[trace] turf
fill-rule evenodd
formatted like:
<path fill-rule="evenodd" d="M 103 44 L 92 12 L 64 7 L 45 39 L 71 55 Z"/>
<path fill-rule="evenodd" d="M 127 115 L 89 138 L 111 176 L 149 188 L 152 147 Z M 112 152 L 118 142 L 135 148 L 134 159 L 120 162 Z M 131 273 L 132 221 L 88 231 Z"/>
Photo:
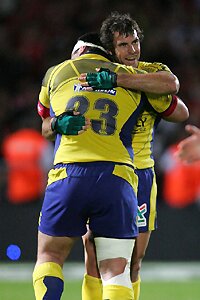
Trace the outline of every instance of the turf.
<path fill-rule="evenodd" d="M 199 300 L 200 298 L 200 281 L 195 280 L 197 281 L 176 282 L 146 282 L 142 283 L 141 288 L 141 295 L 140 300 L 194 300 Z"/>
<path fill-rule="evenodd" d="M 187 300 L 200 300 L 200 281 L 196 281 L 178 282 L 143 282 L 141 288 L 141 295 L 140 300 Z M 35 300 L 33 293 L 32 286 L 31 282 L 9 282 L 11 281 L 4 282 L 0 281 L 0 299 L 5 300 Z M 62 300 L 81 300 L 81 281 L 67 281 L 65 284 L 65 290 L 62 297 Z"/>
<path fill-rule="evenodd" d="M 33 291 L 32 284 L 31 282 L 9 282 L 11 281 L 5 282 L 1 281 L 0 284 L 0 299 L 3 300 L 35 300 Z M 81 299 L 81 281 L 75 281 L 69 282 L 69 281 L 65 283 L 65 290 L 63 294 L 62 299 L 79 300 Z"/>

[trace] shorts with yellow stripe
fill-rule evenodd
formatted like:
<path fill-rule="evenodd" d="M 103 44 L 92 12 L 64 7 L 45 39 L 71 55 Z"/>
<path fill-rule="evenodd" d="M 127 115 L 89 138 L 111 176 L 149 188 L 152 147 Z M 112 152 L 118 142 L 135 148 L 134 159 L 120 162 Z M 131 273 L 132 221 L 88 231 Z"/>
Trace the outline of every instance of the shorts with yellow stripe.
<path fill-rule="evenodd" d="M 53 236 L 81 236 L 85 234 L 87 230 L 86 225 L 89 218 L 89 226 L 95 236 L 115 238 L 132 238 L 138 236 L 137 217 L 137 201 L 136 196 L 137 182 L 137 178 L 132 167 L 125 165 L 117 164 L 110 162 L 89 162 L 87 163 L 61 164 L 57 165 L 49 173 L 49 177 L 39 222 L 39 230 L 44 233 Z"/>
<path fill-rule="evenodd" d="M 157 228 L 157 200 L 156 202 L 157 194 L 157 188 L 156 179 L 155 175 L 154 168 L 147 168 L 145 169 L 136 169 L 135 172 L 137 174 L 138 178 L 138 192 L 137 196 L 138 200 L 138 224 L 139 232 L 145 232 L 149 231 L 154 230 Z"/>

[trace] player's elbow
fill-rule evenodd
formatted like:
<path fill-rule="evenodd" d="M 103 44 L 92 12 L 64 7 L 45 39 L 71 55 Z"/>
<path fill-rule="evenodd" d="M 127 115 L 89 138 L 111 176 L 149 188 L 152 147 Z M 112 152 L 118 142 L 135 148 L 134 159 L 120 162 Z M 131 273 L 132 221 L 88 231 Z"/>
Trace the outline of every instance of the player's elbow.
<path fill-rule="evenodd" d="M 173 94 L 177 94 L 179 90 L 180 86 L 180 84 L 178 78 L 173 74 L 169 74 L 171 75 L 170 78 L 170 83 L 169 81 L 170 85 L 169 83 L 170 89 L 170 93 Z"/>
<path fill-rule="evenodd" d="M 186 106 L 181 108 L 179 113 L 177 117 L 177 121 L 175 122 L 182 122 L 186 121 L 189 117 L 189 111 L 187 107 Z"/>
<path fill-rule="evenodd" d="M 186 105 L 182 102 L 181 103 L 179 102 L 176 108 L 173 113 L 169 116 L 163 119 L 167 120 L 165 121 L 174 122 L 182 122 L 186 121 L 189 117 L 189 111 Z"/>
<path fill-rule="evenodd" d="M 186 121 L 189 117 L 189 112 L 188 108 L 182 100 L 178 98 L 178 102 L 177 106 L 178 106 L 177 108 L 178 112 L 178 120 L 179 118 L 178 122 L 181 122 Z"/>

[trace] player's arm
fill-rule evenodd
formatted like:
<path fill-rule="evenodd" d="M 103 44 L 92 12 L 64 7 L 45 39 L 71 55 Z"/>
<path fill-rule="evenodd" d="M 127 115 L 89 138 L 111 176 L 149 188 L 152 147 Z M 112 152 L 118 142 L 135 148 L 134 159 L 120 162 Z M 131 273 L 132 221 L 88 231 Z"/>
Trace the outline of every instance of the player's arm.
<path fill-rule="evenodd" d="M 184 103 L 178 96 L 174 95 L 160 95 L 158 98 L 158 95 L 145 93 L 147 97 L 149 103 L 151 107 L 155 112 L 159 114 L 159 116 L 167 121 L 174 122 L 182 122 L 188 119 L 189 115 L 189 112 L 187 107 Z"/>
<path fill-rule="evenodd" d="M 50 110 L 48 106 L 48 102 L 46 99 L 46 103 L 44 101 L 40 100 L 39 100 L 37 105 L 37 109 L 38 113 L 42 120 L 42 134 L 47 140 L 54 141 L 55 139 L 55 132 L 53 132 L 51 128 L 51 124 L 52 118 L 50 116 Z M 43 103 L 47 104 L 46 105 L 46 106 L 43 104 Z M 47 97 L 45 98 L 47 99 Z M 40 94 L 41 96 L 41 93 Z"/>
<path fill-rule="evenodd" d="M 117 86 L 129 89 L 133 89 L 156 94 L 175 94 L 178 92 L 179 88 L 179 81 L 177 77 L 173 74 L 169 72 L 165 71 L 160 71 L 155 73 L 137 74 L 118 73 L 117 76 Z"/>
<path fill-rule="evenodd" d="M 47 139 L 51 141 L 54 141 L 55 140 L 55 136 L 56 134 L 54 130 L 53 132 L 51 125 L 53 118 L 51 118 L 50 116 L 48 117 L 44 119 L 43 118 L 42 127 L 42 135 Z"/>
<path fill-rule="evenodd" d="M 173 122 L 182 122 L 188 119 L 189 117 L 189 111 L 187 107 L 182 100 L 178 97 L 174 95 L 172 98 L 174 99 L 172 100 L 176 102 L 175 108 L 173 103 L 170 108 L 165 112 L 162 114 L 162 118 L 166 120 L 166 121 Z M 173 108 L 174 106 L 174 110 Z M 174 100 L 175 99 L 177 100 Z"/>
<path fill-rule="evenodd" d="M 42 134 L 45 138 L 54 142 L 56 134 L 58 133 L 62 135 L 79 135 L 86 131 L 90 126 L 90 120 L 81 115 L 80 114 L 79 112 L 71 111 L 67 111 L 56 117 L 51 117 L 49 116 L 41 119 L 43 120 L 42 124 Z"/>
<path fill-rule="evenodd" d="M 168 71 L 160 71 L 152 73 L 148 73 L 144 72 L 137 73 L 134 68 L 130 67 L 126 67 L 133 73 L 117 73 L 113 72 L 108 69 L 99 69 L 97 73 L 84 73 L 80 75 L 79 79 L 82 83 L 83 86 L 88 87 L 88 86 L 94 89 L 110 89 L 119 86 L 124 88 L 138 90 L 149 93 L 160 94 L 174 94 L 178 92 L 180 84 L 178 78 L 172 73 Z"/>
<path fill-rule="evenodd" d="M 63 135 L 77 135 L 81 134 L 87 130 L 90 126 L 90 120 L 79 114 L 79 112 L 71 111 L 64 111 L 61 115 L 52 117 L 50 115 L 50 102 L 49 98 L 48 89 L 49 74 L 51 74 L 48 70 L 45 75 L 39 96 L 39 100 L 38 102 L 37 109 L 38 113 L 42 119 L 42 134 L 47 140 L 54 141 L 57 133 Z"/>

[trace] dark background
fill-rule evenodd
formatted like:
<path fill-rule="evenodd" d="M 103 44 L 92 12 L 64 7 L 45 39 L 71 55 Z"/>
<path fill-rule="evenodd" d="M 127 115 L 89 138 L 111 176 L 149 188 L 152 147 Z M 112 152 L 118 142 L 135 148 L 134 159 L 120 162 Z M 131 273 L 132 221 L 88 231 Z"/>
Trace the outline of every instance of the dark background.
<path fill-rule="evenodd" d="M 181 210 L 168 207 L 164 204 L 159 204 L 158 211 L 158 222 L 159 228 L 155 231 L 152 234 L 149 246 L 145 257 L 145 261 L 195 261 L 200 260 L 200 251 L 199 216 L 200 212 L 198 207 L 195 204 Z M 0 261 L 9 261 L 9 259 L 6 255 L 6 249 L 11 244 L 18 245 L 22 251 L 20 261 L 32 261 L 36 259 L 37 229 L 37 222 L 41 204 L 42 203 L 38 202 L 27 205 L 21 205 L 8 207 L 3 205 L 0 210 L 0 236 L 1 240 L 0 249 Z M 70 255 L 69 260 L 83 261 L 83 252 L 81 240 L 78 241 Z"/>

